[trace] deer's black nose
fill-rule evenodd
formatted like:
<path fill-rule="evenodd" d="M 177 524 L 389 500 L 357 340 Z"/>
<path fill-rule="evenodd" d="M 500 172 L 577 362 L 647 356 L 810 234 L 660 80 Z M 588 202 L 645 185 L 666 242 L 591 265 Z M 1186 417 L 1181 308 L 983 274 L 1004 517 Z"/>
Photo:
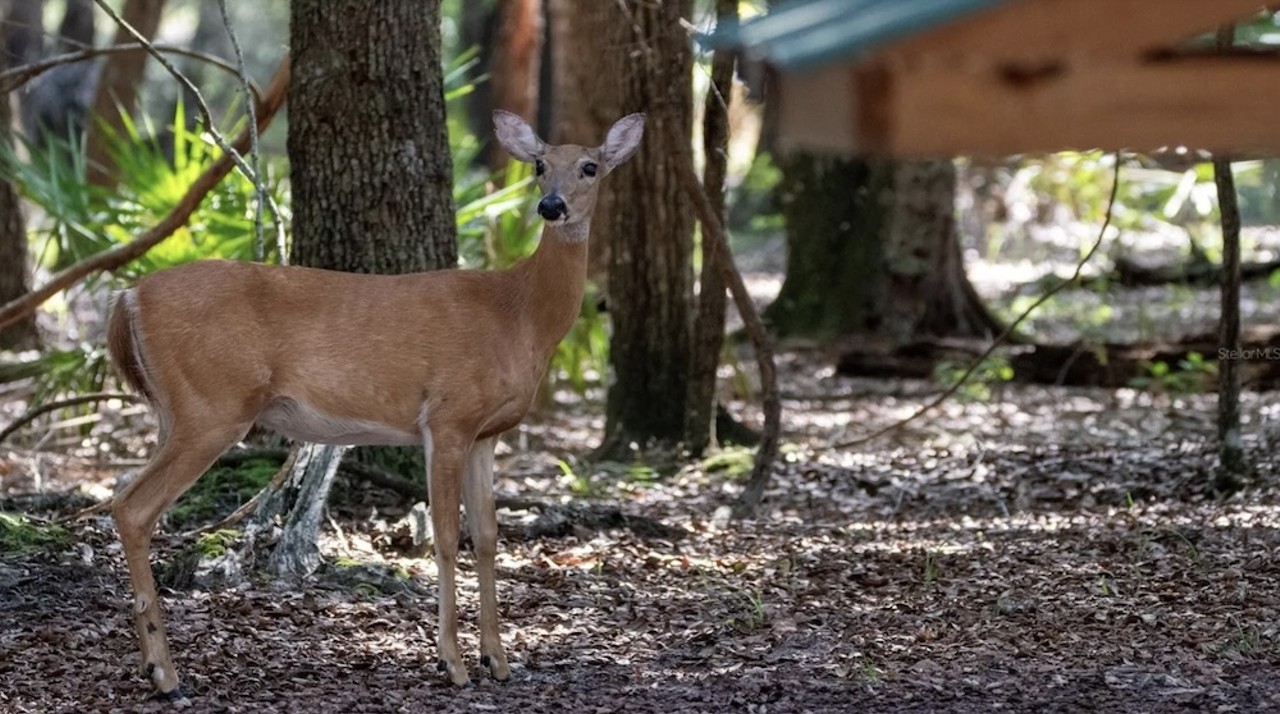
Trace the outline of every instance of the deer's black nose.
<path fill-rule="evenodd" d="M 538 205 L 537 210 L 540 216 L 549 221 L 557 220 L 563 217 L 567 214 L 567 207 L 563 199 L 557 194 L 549 194 L 541 199 Z"/>

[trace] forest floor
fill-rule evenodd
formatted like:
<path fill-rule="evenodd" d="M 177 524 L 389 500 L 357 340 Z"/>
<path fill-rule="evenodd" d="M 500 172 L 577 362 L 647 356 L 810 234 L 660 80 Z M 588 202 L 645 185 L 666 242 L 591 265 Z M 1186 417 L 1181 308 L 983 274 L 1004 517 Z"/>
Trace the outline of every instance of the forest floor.
<path fill-rule="evenodd" d="M 952 403 L 889 437 L 847 449 L 828 448 L 898 419 L 937 391 L 925 382 L 876 382 L 835 377 L 822 355 L 784 354 L 785 456 L 756 520 L 732 524 L 721 516 L 741 487 L 750 454 L 734 450 L 672 473 L 576 461 L 599 437 L 599 405 L 564 405 L 528 423 L 499 455 L 499 494 L 548 503 L 608 504 L 673 529 L 570 527 L 564 535 L 526 539 L 522 528 L 539 510 L 504 510 L 499 579 L 503 637 L 514 671 L 505 684 L 489 680 L 476 663 L 476 594 L 467 554 L 461 581 L 463 644 L 475 683 L 462 690 L 445 685 L 436 673 L 434 564 L 391 549 L 383 535 L 405 506 L 364 484 L 338 488 L 324 547 L 331 564 L 302 585 L 253 581 L 235 588 L 164 592 L 175 661 L 196 712 L 769 712 L 1280 712 L 1280 408 L 1272 395 L 1246 394 L 1247 446 L 1256 467 L 1245 490 L 1222 500 L 1213 496 L 1213 397 L 1027 386 L 996 387 L 984 400 Z M 0 712 L 160 712 L 140 674 L 124 563 L 108 518 L 94 517 L 73 524 L 61 545 L 0 557 Z M 91 441 L 59 452 L 0 447 L 0 510 L 56 517 L 107 493 L 119 467 Z M 181 543 L 171 527 L 157 539 L 157 560 L 168 561 Z"/>

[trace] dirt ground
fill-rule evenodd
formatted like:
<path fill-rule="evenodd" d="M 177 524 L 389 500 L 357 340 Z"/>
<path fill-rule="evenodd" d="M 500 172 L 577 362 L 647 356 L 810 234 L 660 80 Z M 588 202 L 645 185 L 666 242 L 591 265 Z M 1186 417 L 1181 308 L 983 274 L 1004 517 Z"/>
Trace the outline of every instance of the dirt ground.
<path fill-rule="evenodd" d="M 303 585 L 262 582 L 208 592 L 197 589 L 166 592 L 170 639 L 194 712 L 752 712 L 1280 712 L 1280 494 L 1276 491 L 1280 411 L 1273 394 L 1246 394 L 1247 445 L 1256 467 L 1246 491 L 1222 500 L 1211 495 L 1213 398 L 1037 387 L 1005 387 L 983 402 L 953 403 L 891 437 L 849 449 L 826 448 L 907 414 L 937 389 L 930 384 L 870 382 L 835 377 L 821 356 L 785 356 L 786 454 L 757 521 L 730 524 L 720 515 L 741 487 L 743 454 L 723 456 L 665 476 L 577 463 L 599 433 L 599 408 L 580 405 L 530 423 L 500 458 L 499 493 L 547 502 L 601 502 L 678 529 L 677 536 L 655 537 L 626 527 L 523 540 L 518 527 L 537 512 L 505 511 L 499 570 L 503 636 L 514 670 L 507 683 L 489 681 L 477 664 L 475 586 L 466 556 L 462 578 L 463 640 L 475 682 L 465 690 L 448 687 L 434 671 L 435 566 L 378 545 L 379 522 L 395 515 L 367 486 L 343 486 L 324 547 L 328 556 L 404 569 L 402 585 L 355 583 L 332 565 Z M 0 559 L 0 712 L 125 712 L 162 710 L 140 675 L 123 559 L 107 518 L 75 523 L 72 547 Z M 74 498 L 37 499 L 32 492 L 55 493 L 108 484 L 119 469 L 95 459 L 0 447 L 0 508 L 51 516 L 70 511 Z M 157 538 L 158 560 L 172 556 L 179 539 Z"/>

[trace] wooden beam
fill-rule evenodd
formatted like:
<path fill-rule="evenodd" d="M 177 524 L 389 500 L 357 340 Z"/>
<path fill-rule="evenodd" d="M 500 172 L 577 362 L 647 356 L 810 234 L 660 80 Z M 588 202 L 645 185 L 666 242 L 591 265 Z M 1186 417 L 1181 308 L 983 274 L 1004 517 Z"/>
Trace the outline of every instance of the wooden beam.
<path fill-rule="evenodd" d="M 937 66 L 895 70 L 878 90 L 859 93 L 855 102 L 880 104 L 888 118 L 882 126 L 855 123 L 853 137 L 843 148 L 906 155 L 1008 154 L 1096 148 L 1150 150 L 1161 146 L 1184 145 L 1215 151 L 1280 155 L 1280 93 L 1265 89 L 1280 86 L 1280 62 L 1267 58 L 1222 58 L 1200 57 L 1161 62 L 1077 62 L 1035 75 L 1016 75 L 992 66 L 983 70 Z M 853 77 L 864 76 L 868 69 L 850 68 Z"/>
<path fill-rule="evenodd" d="M 1201 33 L 1213 32 L 1217 26 L 1251 16 L 1270 3 L 1258 0 L 1017 0 L 923 33 L 886 48 L 881 57 L 911 64 L 919 62 L 950 64 L 958 60 L 1040 64 L 1074 56 L 1138 56 Z"/>

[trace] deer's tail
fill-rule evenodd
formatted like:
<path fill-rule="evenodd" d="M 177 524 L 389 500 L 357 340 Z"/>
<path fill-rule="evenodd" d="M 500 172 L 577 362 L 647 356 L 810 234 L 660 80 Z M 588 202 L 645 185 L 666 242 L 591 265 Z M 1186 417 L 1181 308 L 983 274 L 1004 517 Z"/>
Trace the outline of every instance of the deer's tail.
<path fill-rule="evenodd" d="M 142 357 L 139 353 L 139 344 L 136 338 L 136 302 L 133 288 L 120 292 L 114 302 L 107 328 L 107 344 L 109 354 L 119 373 L 130 387 L 154 403 L 154 395 L 147 385 Z"/>

